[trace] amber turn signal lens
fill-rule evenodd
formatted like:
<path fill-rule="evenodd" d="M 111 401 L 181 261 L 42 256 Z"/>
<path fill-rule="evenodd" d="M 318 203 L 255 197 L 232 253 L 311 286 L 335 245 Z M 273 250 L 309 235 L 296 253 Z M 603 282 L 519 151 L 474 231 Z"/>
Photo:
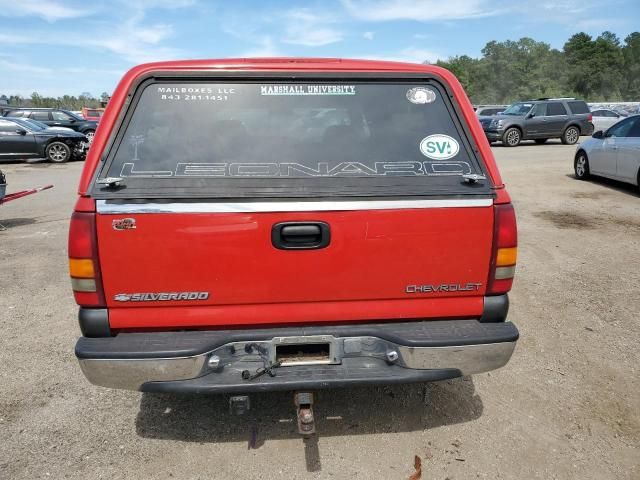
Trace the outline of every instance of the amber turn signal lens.
<path fill-rule="evenodd" d="M 506 266 L 515 265 L 517 260 L 517 247 L 513 247 L 509 248 L 499 248 L 497 252 L 496 266 Z"/>
<path fill-rule="evenodd" d="M 76 278 L 95 278 L 95 273 L 92 259 L 81 259 L 69 258 L 69 266 L 70 276 Z"/>

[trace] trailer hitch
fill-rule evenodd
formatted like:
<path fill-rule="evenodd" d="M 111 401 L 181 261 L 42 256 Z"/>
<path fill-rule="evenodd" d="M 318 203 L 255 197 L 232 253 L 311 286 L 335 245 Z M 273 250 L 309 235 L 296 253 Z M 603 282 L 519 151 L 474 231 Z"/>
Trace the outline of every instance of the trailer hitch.
<path fill-rule="evenodd" d="M 316 433 L 315 420 L 313 409 L 314 398 L 312 392 L 296 392 L 294 395 L 294 402 L 296 406 L 297 414 L 298 432 L 304 436 L 310 436 Z"/>

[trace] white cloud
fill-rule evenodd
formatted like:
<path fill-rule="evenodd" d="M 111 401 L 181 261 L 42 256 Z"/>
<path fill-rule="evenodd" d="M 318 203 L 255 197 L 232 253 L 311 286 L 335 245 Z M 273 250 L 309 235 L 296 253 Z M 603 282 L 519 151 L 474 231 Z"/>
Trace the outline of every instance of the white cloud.
<path fill-rule="evenodd" d="M 133 63 L 139 63 L 177 58 L 180 54 L 179 49 L 159 45 L 162 41 L 170 37 L 173 32 L 173 27 L 167 24 L 143 25 L 143 14 L 137 14 L 115 28 L 113 32 L 101 37 L 85 39 L 85 45 L 109 51 Z"/>
<path fill-rule="evenodd" d="M 0 16 L 12 17 L 35 16 L 39 17 L 49 22 L 54 22 L 58 20 L 76 18 L 90 15 L 94 11 L 78 6 L 66 6 L 54 0 L 0 0 Z"/>
<path fill-rule="evenodd" d="M 409 46 L 399 51 L 386 54 L 373 54 L 365 56 L 364 58 L 378 60 L 403 62 L 414 63 L 424 63 L 425 61 L 429 63 L 435 63 L 436 60 L 444 56 L 431 50 L 421 49 L 413 46 Z"/>
<path fill-rule="evenodd" d="M 124 4 L 138 8 L 143 9 L 150 9 L 154 8 L 165 9 L 178 9 L 192 6 L 196 4 L 198 0 L 121 0 Z"/>
<path fill-rule="evenodd" d="M 96 34 L 83 36 L 80 32 L 71 32 L 67 35 L 52 34 L 44 30 L 36 30 L 25 34 L 9 32 L 0 33 L 0 44 L 32 45 L 51 45 L 81 47 L 110 52 L 131 63 L 140 63 L 154 61 L 174 59 L 183 54 L 179 49 L 163 46 L 162 42 L 171 37 L 174 31 L 173 25 L 167 24 L 155 24 L 149 25 L 144 23 L 145 13 L 135 4 L 136 11 L 131 13 L 125 21 L 119 22 L 115 20 L 109 22 L 99 29 L 100 33 Z"/>
<path fill-rule="evenodd" d="M 1 67 L 10 71 L 28 73 L 36 74 L 41 75 L 50 75 L 54 71 L 50 68 L 33 65 L 30 64 L 13 62 L 8 60 L 0 59 L 0 65 Z"/>
<path fill-rule="evenodd" d="M 260 57 L 278 57 L 285 56 L 281 50 L 276 46 L 272 37 L 267 35 L 259 38 L 253 39 L 256 45 L 240 54 L 241 57 L 257 58 Z"/>
<path fill-rule="evenodd" d="M 627 26 L 629 22 L 625 19 L 599 18 L 592 18 L 578 21 L 575 25 L 576 28 L 580 30 L 596 31 L 615 30 L 621 27 Z"/>
<path fill-rule="evenodd" d="M 363 38 L 367 40 L 373 40 L 375 35 L 375 32 L 369 31 L 363 33 Z"/>
<path fill-rule="evenodd" d="M 329 25 L 335 21 L 330 17 L 316 14 L 307 9 L 290 10 L 284 14 L 285 28 L 285 34 L 282 40 L 283 43 L 313 47 L 323 46 L 341 41 L 344 36 L 342 32 Z"/>
<path fill-rule="evenodd" d="M 27 36 L 27 35 L 0 33 L 0 45 L 4 44 L 6 45 L 33 44 L 40 43 L 42 42 L 33 35 Z"/>
<path fill-rule="evenodd" d="M 339 31 L 327 28 L 323 28 L 307 29 L 301 26 L 291 26 L 288 30 L 286 36 L 282 39 L 283 43 L 313 47 L 323 46 L 341 41 L 343 38 L 343 34 Z"/>
<path fill-rule="evenodd" d="M 345 9 L 354 18 L 365 21 L 379 21 L 412 20 L 427 22 L 481 17 L 499 14 L 501 10 L 487 0 L 449 0 L 445 1 L 439 0 L 342 0 Z"/>

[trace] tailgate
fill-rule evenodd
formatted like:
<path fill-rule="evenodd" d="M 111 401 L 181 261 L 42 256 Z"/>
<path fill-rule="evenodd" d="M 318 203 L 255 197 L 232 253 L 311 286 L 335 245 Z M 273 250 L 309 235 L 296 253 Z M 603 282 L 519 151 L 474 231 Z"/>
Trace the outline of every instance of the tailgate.
<path fill-rule="evenodd" d="M 404 310 L 393 304 L 396 300 L 429 299 L 414 316 L 446 316 L 451 302 L 438 305 L 437 299 L 460 297 L 482 299 L 488 274 L 492 234 L 493 211 L 491 206 L 469 207 L 279 213 L 129 213 L 127 217 L 135 220 L 135 230 L 116 230 L 112 226 L 123 219 L 122 215 L 99 214 L 97 223 L 103 283 L 109 308 L 127 308 L 133 322 L 137 316 L 136 309 L 155 306 L 188 306 L 191 310 L 206 307 L 251 306 L 252 323 L 266 323 L 296 321 L 296 316 L 290 319 L 273 304 L 304 304 L 317 321 L 349 319 L 348 306 L 338 319 L 321 314 L 323 303 L 359 302 L 358 312 L 373 308 L 374 318 L 402 318 Z M 282 222 L 299 222 L 305 225 L 323 222 L 330 230 L 330 244 L 318 249 L 280 249 L 273 246 L 272 227 Z M 217 319 L 211 323 L 234 324 L 232 308 L 227 316 L 208 312 Z M 186 324 L 191 313 L 176 311 L 176 316 L 185 316 L 186 320 L 175 319 L 177 325 Z M 481 314 L 482 301 L 473 304 Z"/>
<path fill-rule="evenodd" d="M 97 223 L 100 265 L 112 328 L 169 327 L 480 316 L 492 249 L 493 213 L 491 185 L 487 179 L 472 185 L 462 180 L 464 174 L 485 175 L 484 166 L 441 85 L 434 81 L 399 80 L 382 83 L 356 79 L 298 82 L 271 79 L 267 82 L 153 83 L 139 88 L 98 179 L 118 178 L 118 187 L 97 185 L 92 193 L 98 200 Z"/>

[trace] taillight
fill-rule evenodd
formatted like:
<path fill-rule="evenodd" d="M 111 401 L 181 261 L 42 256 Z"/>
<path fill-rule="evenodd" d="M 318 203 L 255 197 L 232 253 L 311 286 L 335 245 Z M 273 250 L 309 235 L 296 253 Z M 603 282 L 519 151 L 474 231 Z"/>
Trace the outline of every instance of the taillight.
<path fill-rule="evenodd" d="M 593 118 L 593 115 L 591 114 L 589 114 L 587 119 L 588 119 L 589 122 L 592 122 Z"/>
<path fill-rule="evenodd" d="M 81 212 L 74 212 L 71 219 L 68 248 L 70 277 L 75 299 L 78 305 L 92 307 L 104 307 L 105 303 L 98 260 L 97 239 L 96 234 L 95 213 Z"/>
<path fill-rule="evenodd" d="M 493 248 L 487 294 L 492 295 L 502 294 L 507 292 L 511 289 L 515 272 L 517 257 L 517 230 L 515 212 L 512 204 L 494 205 L 495 218 L 494 229 Z"/>

